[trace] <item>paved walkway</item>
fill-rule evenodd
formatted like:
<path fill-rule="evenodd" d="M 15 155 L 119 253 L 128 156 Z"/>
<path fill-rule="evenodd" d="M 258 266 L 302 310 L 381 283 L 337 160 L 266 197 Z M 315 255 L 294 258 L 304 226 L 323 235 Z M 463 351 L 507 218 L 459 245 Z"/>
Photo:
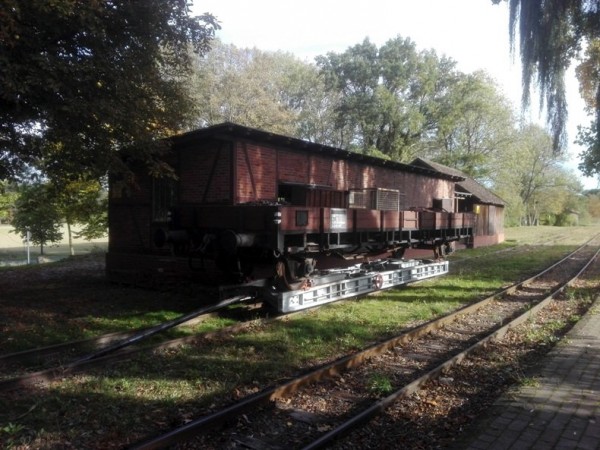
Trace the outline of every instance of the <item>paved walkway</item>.
<path fill-rule="evenodd" d="M 481 434 L 463 448 L 471 450 L 498 450 L 507 449 L 516 450 L 537 449 L 583 450 L 600 449 L 600 299 L 598 299 L 585 317 L 581 319 L 569 333 L 566 339 L 551 351 L 534 386 L 521 387 L 504 395 L 494 406 Z"/>

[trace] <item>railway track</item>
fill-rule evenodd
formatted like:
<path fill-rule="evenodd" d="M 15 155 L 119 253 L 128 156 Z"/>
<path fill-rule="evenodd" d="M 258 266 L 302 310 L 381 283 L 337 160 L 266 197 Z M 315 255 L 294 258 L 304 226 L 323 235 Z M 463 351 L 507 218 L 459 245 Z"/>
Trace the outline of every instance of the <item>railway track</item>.
<path fill-rule="evenodd" d="M 226 335 L 251 326 L 257 320 L 249 320 L 230 327 L 226 327 L 215 333 L 198 333 L 190 337 L 167 340 L 153 345 L 145 344 L 152 338 L 182 324 L 192 325 L 215 313 L 220 315 L 232 305 L 258 300 L 250 296 L 234 296 L 213 304 L 205 300 L 208 305 L 172 320 L 148 328 L 108 334 L 91 339 L 69 342 L 0 356 L 0 391 L 50 382 L 58 377 L 62 377 L 113 362 L 125 360 L 141 350 L 158 350 L 186 344 L 210 336 L 214 337 L 219 334 Z M 404 277 L 427 278 L 444 264 L 439 262 L 431 264 L 419 265 L 416 270 L 414 261 L 408 261 L 405 268 L 383 272 L 380 276 L 382 285 L 385 283 L 392 287 L 398 284 L 398 279 L 404 282 Z M 377 290 L 371 287 L 373 273 L 368 273 L 361 276 L 342 280 L 340 284 L 348 288 L 349 294 L 330 287 L 322 305 L 335 300 L 335 295 L 345 298 L 355 297 Z M 315 303 L 314 307 L 320 305 L 315 296 L 325 288 L 320 286 L 310 291 L 302 291 L 302 295 L 309 295 L 308 303 Z M 267 316 L 276 321 L 277 315 L 272 316 L 272 311 L 265 311 L 258 320 L 264 320 Z M 146 346 L 140 347 L 140 342 Z M 301 308 L 293 312 L 300 312 Z"/>
<path fill-rule="evenodd" d="M 277 316 L 270 317 L 269 313 L 256 313 L 257 304 L 248 304 L 246 317 L 240 317 L 238 323 L 210 332 L 199 333 L 184 337 L 162 340 L 157 343 L 145 343 L 147 339 L 181 325 L 193 325 L 211 316 L 221 314 L 232 304 L 241 302 L 246 299 L 232 297 L 216 304 L 208 306 L 153 327 L 103 335 L 90 339 L 75 341 L 3 355 L 0 355 L 0 391 L 47 383 L 59 377 L 75 374 L 93 367 L 101 367 L 116 361 L 126 360 L 139 352 L 177 347 L 197 340 L 214 338 L 220 335 L 229 335 L 267 320 L 277 320 Z M 258 318 L 248 319 L 249 314 Z"/>
<path fill-rule="evenodd" d="M 365 423 L 397 401 L 417 391 L 424 383 L 435 378 L 468 355 L 488 342 L 500 338 L 510 329 L 526 321 L 549 304 L 598 257 L 598 240 L 588 243 L 544 271 L 526 280 L 515 284 L 492 296 L 359 352 L 317 368 L 297 378 L 278 385 L 272 386 L 218 411 L 209 411 L 206 415 L 161 435 L 133 445 L 137 449 L 153 449 L 188 441 L 183 448 L 321 448 Z"/>
<path fill-rule="evenodd" d="M 150 351 L 171 348 L 207 339 L 229 335 L 251 327 L 259 322 L 263 323 L 278 319 L 277 315 L 273 316 L 271 311 L 256 313 L 257 303 L 253 304 L 251 298 L 232 297 L 168 321 L 149 328 L 107 334 L 90 339 L 68 342 L 4 355 L 0 355 L 0 391 L 47 383 L 57 378 L 76 374 L 94 367 L 100 367 L 130 358 L 141 351 Z M 224 327 L 218 331 L 207 333 L 198 333 L 182 338 L 168 339 L 162 338 L 157 342 L 149 343 L 145 342 L 157 334 L 164 333 L 180 325 L 195 325 L 210 316 L 227 314 L 227 309 L 230 305 L 246 301 L 248 310 L 253 311 L 251 316 L 258 318 L 248 319 L 244 312 L 236 325 Z M 299 312 L 292 314 L 288 313 L 288 317 Z"/>
<path fill-rule="evenodd" d="M 155 334 L 154 331 L 163 332 L 171 328 L 170 324 L 177 322 L 174 326 L 183 325 L 194 325 L 215 313 L 205 312 L 201 309 L 165 323 L 159 324 L 153 327 L 128 331 L 110 333 L 93 338 L 68 342 L 6 354 L 0 355 L 0 381 L 16 377 L 10 376 L 19 371 L 28 373 L 37 372 L 52 372 L 43 368 L 51 366 L 59 366 L 65 369 L 75 363 L 82 363 L 89 359 L 96 359 L 114 351 L 116 347 L 128 347 Z M 515 247 L 468 258 L 453 259 L 453 264 L 469 262 L 473 259 L 488 257 L 492 255 L 515 252 Z M 34 377 L 31 382 L 36 382 Z M 178 342 L 177 338 L 173 342 Z"/>

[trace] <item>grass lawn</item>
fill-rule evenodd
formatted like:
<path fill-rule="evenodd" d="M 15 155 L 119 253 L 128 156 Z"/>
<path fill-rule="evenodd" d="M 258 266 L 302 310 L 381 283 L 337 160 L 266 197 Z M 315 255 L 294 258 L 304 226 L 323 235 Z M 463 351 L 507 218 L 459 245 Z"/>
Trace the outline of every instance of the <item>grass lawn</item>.
<path fill-rule="evenodd" d="M 596 224 L 589 226 L 564 227 L 550 226 L 520 227 L 505 228 L 505 239 L 507 244 L 514 243 L 521 245 L 578 245 L 586 240 L 591 238 L 600 232 L 600 224 Z"/>
<path fill-rule="evenodd" d="M 506 230 L 506 243 L 493 247 L 459 251 L 448 275 L 357 299 L 338 302 L 265 326 L 206 343 L 141 355 L 126 363 L 61 380 L 41 389 L 31 389 L 14 395 L 0 394 L 0 440 L 28 448 L 60 448 L 61 443 L 70 442 L 70 448 L 121 448 L 127 440 L 198 416 L 214 405 L 251 392 L 267 383 L 283 379 L 309 366 L 324 362 L 394 334 L 407 327 L 450 311 L 544 268 L 600 232 L 600 226 L 590 227 L 526 227 Z M 5 316 L 0 318 L 0 353 L 23 348 L 131 327 L 152 324 L 195 307 L 193 298 L 113 285 L 105 282 L 101 273 L 93 277 L 31 281 L 34 274 L 66 263 L 59 263 L 29 268 L 25 273 L 0 271 L 0 289 L 7 288 L 0 300 Z M 9 275 L 28 279 L 28 284 L 7 283 Z M 513 247 L 515 251 L 497 252 Z"/>
<path fill-rule="evenodd" d="M 27 263 L 27 248 L 26 244 L 19 234 L 15 234 L 11 225 L 0 225 L 0 267 L 22 265 Z M 57 243 L 45 246 L 44 253 L 47 261 L 54 262 L 69 256 L 68 240 L 66 226 L 62 228 L 63 234 L 63 240 Z M 81 255 L 101 251 L 106 251 L 108 241 L 106 237 L 89 241 L 78 239 L 73 240 L 75 255 Z M 30 247 L 30 259 L 33 264 L 37 263 L 40 252 L 40 247 L 32 244 Z"/>

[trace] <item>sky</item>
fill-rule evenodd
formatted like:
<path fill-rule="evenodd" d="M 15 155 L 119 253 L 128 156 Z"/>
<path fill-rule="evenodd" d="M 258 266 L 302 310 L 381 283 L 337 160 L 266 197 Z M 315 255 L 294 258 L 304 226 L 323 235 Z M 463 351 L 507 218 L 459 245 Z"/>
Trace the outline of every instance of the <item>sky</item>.
<path fill-rule="evenodd" d="M 483 70 L 493 77 L 504 94 L 521 114 L 521 70 L 518 58 L 511 55 L 508 34 L 508 7 L 506 2 L 494 6 L 491 0 L 343 0 L 194 0 L 193 14 L 211 13 L 218 19 L 222 28 L 216 36 L 224 42 L 242 48 L 289 52 L 304 61 L 312 62 L 315 56 L 333 52 L 340 53 L 368 38 L 378 46 L 398 36 L 414 41 L 418 49 L 435 49 L 437 53 L 455 59 L 458 69 L 466 73 Z M 587 189 L 598 187 L 598 180 L 584 177 L 578 170 L 578 154 L 583 150 L 573 142 L 577 133 L 577 125 L 587 125 L 590 121 L 585 114 L 583 102 L 580 97 L 574 72 L 570 71 L 566 81 L 569 109 L 567 167 L 573 170 Z M 533 99 L 531 110 L 524 113 L 527 120 L 545 125 L 545 116 L 539 113 L 538 102 Z"/>

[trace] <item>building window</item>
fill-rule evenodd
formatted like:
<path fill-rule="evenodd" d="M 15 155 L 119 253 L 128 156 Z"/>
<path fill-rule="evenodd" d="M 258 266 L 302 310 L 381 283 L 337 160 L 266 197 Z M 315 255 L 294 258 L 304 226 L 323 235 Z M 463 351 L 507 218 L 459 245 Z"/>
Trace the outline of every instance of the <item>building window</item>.
<path fill-rule="evenodd" d="M 154 222 L 167 222 L 168 220 L 169 211 L 176 203 L 177 184 L 175 180 L 171 178 L 153 178 L 152 197 L 152 217 Z"/>

